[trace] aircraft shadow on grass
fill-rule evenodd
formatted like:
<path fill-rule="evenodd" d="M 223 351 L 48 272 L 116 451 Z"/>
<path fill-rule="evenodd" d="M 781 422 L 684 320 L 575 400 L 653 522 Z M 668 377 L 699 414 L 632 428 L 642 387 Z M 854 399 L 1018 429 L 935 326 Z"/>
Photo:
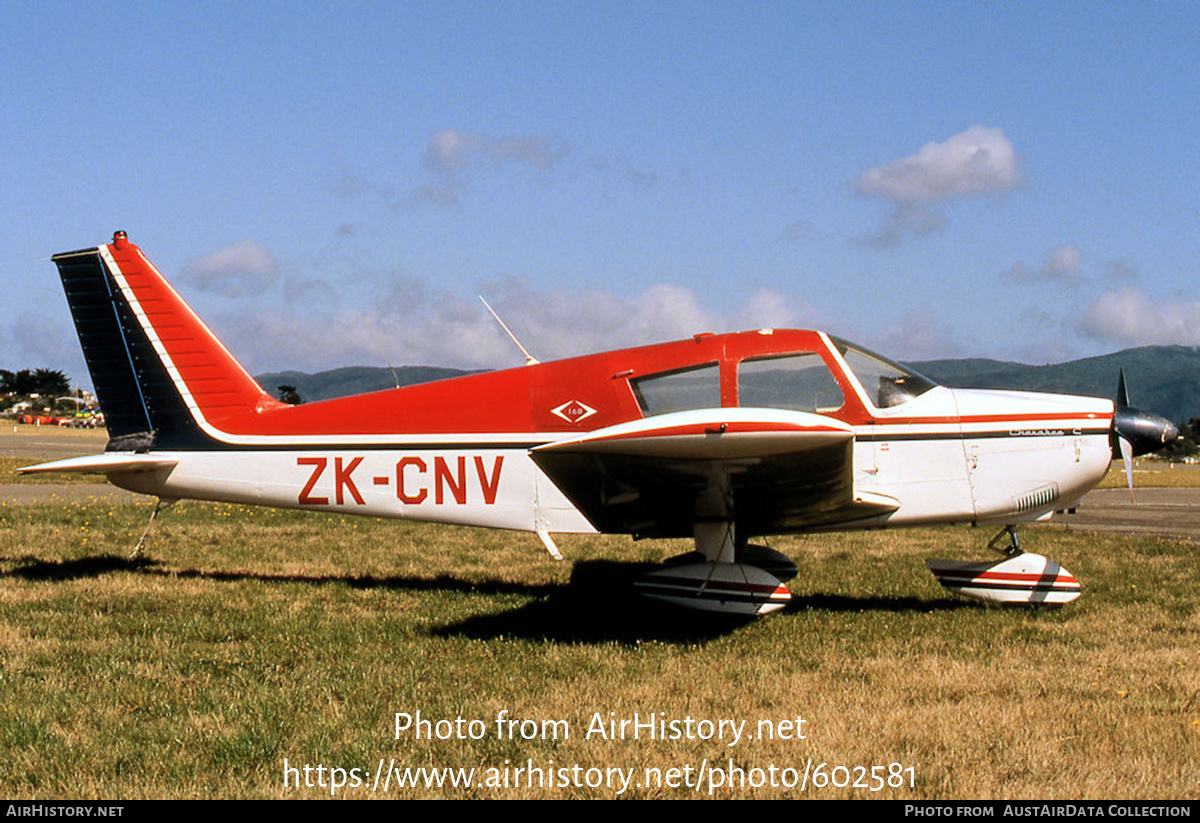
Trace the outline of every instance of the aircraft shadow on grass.
<path fill-rule="evenodd" d="M 480 639 L 512 638 L 592 643 L 628 643 L 651 640 L 666 642 L 701 642 L 721 637 L 759 619 L 681 609 L 650 600 L 636 593 L 631 583 L 642 573 L 661 567 L 656 564 L 596 560 L 576 563 L 568 583 L 526 584 L 501 581 L 475 581 L 444 575 L 435 578 L 359 575 L 297 575 L 171 568 L 152 558 L 131 559 L 109 554 L 53 563 L 29 556 L 8 560 L 16 565 L 8 576 L 33 581 L 67 581 L 123 572 L 187 579 L 204 579 L 227 582 L 250 580 L 318 585 L 343 584 L 355 588 L 455 594 L 516 595 L 532 598 L 531 602 L 507 611 L 473 616 L 432 630 L 434 636 Z M 833 612 L 933 612 L 962 609 L 978 610 L 986 606 L 950 598 L 872 597 L 815 594 L 793 598 L 784 613 L 814 610 Z"/>
<path fill-rule="evenodd" d="M 722 637 L 760 618 L 683 609 L 643 597 L 634 590 L 633 581 L 642 573 L 661 568 L 658 564 L 605 561 L 577 562 L 568 585 L 554 587 L 548 596 L 506 612 L 472 617 L 436 630 L 435 635 L 490 639 L 501 637 L 601 643 L 655 640 L 665 642 L 701 642 Z M 982 606 L 947 598 L 928 600 L 913 598 L 854 597 L 819 594 L 793 598 L 783 613 L 816 610 L 836 612 L 884 611 L 889 612 L 927 612 L 961 608 L 978 609 Z"/>

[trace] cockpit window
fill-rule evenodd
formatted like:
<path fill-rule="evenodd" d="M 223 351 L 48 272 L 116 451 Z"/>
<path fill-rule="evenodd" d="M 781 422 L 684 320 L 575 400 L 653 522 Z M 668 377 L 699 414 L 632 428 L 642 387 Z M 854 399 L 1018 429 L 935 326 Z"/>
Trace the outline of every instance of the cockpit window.
<path fill-rule="evenodd" d="M 871 400 L 877 408 L 888 408 L 899 405 L 924 393 L 937 385 L 934 381 L 910 369 L 867 350 L 839 339 L 830 337 L 832 341 Z"/>
<path fill-rule="evenodd" d="M 828 413 L 840 409 L 844 402 L 844 395 L 823 359 L 816 353 L 809 352 L 784 356 L 742 361 L 738 368 L 738 389 L 739 405 L 746 408 L 772 408 L 811 412 Z"/>
<path fill-rule="evenodd" d="M 688 369 L 662 373 L 630 380 L 639 405 L 646 416 L 703 408 L 716 408 L 721 406 L 719 365 L 714 363 Z"/>

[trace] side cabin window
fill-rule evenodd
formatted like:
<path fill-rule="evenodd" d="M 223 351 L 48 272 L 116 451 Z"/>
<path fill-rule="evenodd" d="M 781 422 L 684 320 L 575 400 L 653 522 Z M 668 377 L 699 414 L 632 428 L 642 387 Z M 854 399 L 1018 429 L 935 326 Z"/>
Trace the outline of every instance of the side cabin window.
<path fill-rule="evenodd" d="M 646 376 L 630 380 L 639 405 L 646 416 L 703 408 L 716 408 L 721 406 L 719 364 L 713 363 L 696 367 Z"/>
<path fill-rule="evenodd" d="M 742 361 L 738 368 L 738 390 L 739 406 L 747 408 L 774 408 L 827 414 L 839 410 L 844 404 L 844 394 L 823 359 L 813 351 L 791 355 Z"/>

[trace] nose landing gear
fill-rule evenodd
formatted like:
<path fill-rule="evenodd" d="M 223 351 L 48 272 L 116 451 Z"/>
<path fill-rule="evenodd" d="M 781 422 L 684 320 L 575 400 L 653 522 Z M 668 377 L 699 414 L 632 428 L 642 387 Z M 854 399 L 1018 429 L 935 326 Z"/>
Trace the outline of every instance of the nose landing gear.
<path fill-rule="evenodd" d="M 1083 587 L 1071 573 L 1043 555 L 1021 551 L 1015 525 L 1006 525 L 988 542 L 988 548 L 1003 555 L 1003 560 L 987 563 L 971 563 L 938 559 L 927 560 L 926 564 L 942 586 L 953 593 L 1004 605 L 1031 605 L 1051 607 L 1068 603 L 1080 596 Z"/>

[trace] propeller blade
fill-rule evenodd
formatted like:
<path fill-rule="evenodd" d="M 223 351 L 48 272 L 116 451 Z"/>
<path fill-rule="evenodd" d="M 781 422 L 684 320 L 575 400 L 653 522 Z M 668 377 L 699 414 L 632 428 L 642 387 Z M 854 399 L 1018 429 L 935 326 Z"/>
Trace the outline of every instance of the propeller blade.
<path fill-rule="evenodd" d="M 1133 482 L 1133 447 L 1129 440 L 1123 437 L 1118 437 L 1119 447 L 1124 466 L 1130 499 L 1131 503 L 1134 503 Z"/>
<path fill-rule="evenodd" d="M 1129 406 L 1126 383 L 1122 369 L 1120 373 L 1110 440 L 1114 457 L 1123 456 L 1123 450 L 1119 441 L 1128 441 L 1133 457 L 1159 450 L 1179 437 L 1178 429 L 1174 424 L 1159 415 Z"/>
<path fill-rule="evenodd" d="M 1130 499 L 1133 503 L 1133 457 L 1156 451 L 1178 438 L 1179 434 L 1177 427 L 1163 417 L 1130 406 L 1123 368 L 1119 373 L 1119 378 L 1115 401 L 1115 408 L 1110 435 L 1110 442 L 1114 459 L 1120 457 L 1124 464 Z"/>

